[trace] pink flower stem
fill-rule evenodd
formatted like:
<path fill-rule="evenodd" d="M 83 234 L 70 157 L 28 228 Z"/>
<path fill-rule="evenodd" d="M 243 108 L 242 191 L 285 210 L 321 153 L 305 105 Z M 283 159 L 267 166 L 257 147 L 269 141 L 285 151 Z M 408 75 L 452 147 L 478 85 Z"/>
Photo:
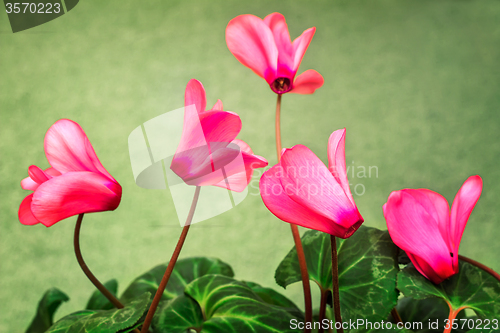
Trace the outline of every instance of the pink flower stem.
<path fill-rule="evenodd" d="M 331 245 L 332 267 L 332 280 L 333 300 L 335 319 L 336 323 L 340 323 L 340 327 L 337 329 L 337 333 L 343 333 L 342 320 L 341 316 L 340 303 L 339 285 L 338 268 L 338 261 L 336 241 L 336 237 L 330 234 Z"/>
<path fill-rule="evenodd" d="M 293 237 L 300 267 L 303 287 L 305 307 L 305 323 L 312 322 L 312 301 L 309 278 L 305 256 L 297 225 L 293 224 L 290 224 Z M 281 158 L 281 148 L 282 150 L 281 142 L 280 119 L 281 101 L 282 95 L 278 94 L 277 100 L 276 111 L 276 119 L 275 123 L 276 135 L 276 144 L 278 163 Z M 304 332 L 307 333 L 311 332 L 311 330 L 305 327 Z"/>
<path fill-rule="evenodd" d="M 447 325 L 445 325 L 445 329 L 443 333 L 450 333 L 452 330 L 453 326 L 453 322 L 460 311 L 466 308 L 467 307 L 462 307 L 456 310 L 453 309 L 450 303 L 447 302 L 448 306 L 449 306 L 450 312 Z"/>
<path fill-rule="evenodd" d="M 181 234 L 176 247 L 172 256 L 157 290 L 144 322 L 141 332 L 144 333 L 148 332 L 148 330 L 154 315 L 173 270 L 180 253 L 188 232 L 195 210 L 199 196 L 200 191 L 201 187 L 197 185 L 195 192 L 190 210 Z"/>
<path fill-rule="evenodd" d="M 463 261 L 473 265 L 483 270 L 488 273 L 494 277 L 499 281 L 500 281 L 500 274 L 496 272 L 492 269 L 472 259 L 459 255 L 459 259 Z"/>
<path fill-rule="evenodd" d="M 76 224 L 75 228 L 74 237 L 74 249 L 77 260 L 81 268 L 85 274 L 88 278 L 94 285 L 114 306 L 119 309 L 124 308 L 124 305 L 103 285 L 95 276 L 90 270 L 86 264 L 82 256 L 80 248 L 80 241 L 79 243 L 81 225 L 82 223 L 84 214 L 79 214 Z M 138 329 L 134 329 L 133 332 L 140 333 Z"/>

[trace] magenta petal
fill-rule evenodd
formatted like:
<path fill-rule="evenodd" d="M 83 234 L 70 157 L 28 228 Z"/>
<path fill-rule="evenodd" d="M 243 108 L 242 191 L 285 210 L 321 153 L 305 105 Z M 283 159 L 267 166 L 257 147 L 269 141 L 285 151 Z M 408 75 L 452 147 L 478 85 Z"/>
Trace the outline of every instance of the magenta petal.
<path fill-rule="evenodd" d="M 205 90 L 201 82 L 195 79 L 191 79 L 188 83 L 185 90 L 185 106 L 195 105 L 197 112 L 200 113 L 206 110 L 206 95 Z"/>
<path fill-rule="evenodd" d="M 442 216 L 433 209 L 430 213 L 425 209 L 429 207 L 427 199 L 421 199 L 427 196 L 428 190 L 423 191 L 421 190 L 406 189 L 398 191 L 392 192 L 387 202 L 384 206 L 384 215 L 386 219 L 389 232 L 392 239 L 396 245 L 408 253 L 415 255 L 428 264 L 428 267 L 420 263 L 420 267 L 426 270 L 424 275 L 430 278 L 436 274 L 444 279 L 454 274 L 452 259 L 448 245 L 441 235 L 438 218 Z"/>
<path fill-rule="evenodd" d="M 223 104 L 221 100 L 219 98 L 216 103 L 214 105 L 211 110 L 216 110 L 223 111 Z"/>
<path fill-rule="evenodd" d="M 315 33 L 316 28 L 314 27 L 306 30 L 298 37 L 293 41 L 294 56 L 293 63 L 293 70 L 296 72 L 298 69 L 305 53 Z"/>
<path fill-rule="evenodd" d="M 285 151 L 282 155 L 280 164 L 283 166 L 284 175 L 280 179 L 282 184 L 285 189 L 288 196 L 296 202 L 321 215 L 331 220 L 335 223 L 349 231 L 348 235 L 335 235 L 344 238 L 356 231 L 363 221 L 356 207 L 350 200 L 339 183 L 335 179 L 328 169 L 316 155 L 306 147 L 302 145 L 297 145 L 292 148 Z"/>
<path fill-rule="evenodd" d="M 343 188 L 344 192 L 351 202 L 353 206 L 356 206 L 350 190 L 346 169 L 345 152 L 345 142 L 346 128 L 334 131 L 331 135 L 328 142 L 328 153 L 329 169 L 332 174 L 338 183 Z"/>
<path fill-rule="evenodd" d="M 407 253 L 409 258 L 415 267 L 422 275 L 436 284 L 440 283 L 455 273 L 454 271 L 450 270 L 447 264 L 445 268 L 447 273 L 441 276 L 437 274 L 431 266 L 424 260 L 416 255 L 411 253 Z"/>
<path fill-rule="evenodd" d="M 250 182 L 253 174 L 253 169 L 266 167 L 268 163 L 266 159 L 260 156 L 254 155 L 249 145 L 243 141 L 238 139 L 236 139 L 231 142 L 231 147 L 233 144 L 238 146 L 242 156 L 243 164 L 243 171 L 241 165 L 234 165 L 238 168 L 233 170 L 229 165 L 225 170 L 227 178 L 214 185 L 216 186 L 226 188 L 233 191 L 240 192 L 246 188 Z M 234 164 L 242 162 L 235 160 Z"/>
<path fill-rule="evenodd" d="M 69 172 L 57 177 L 55 177 L 41 184 L 33 195 L 31 210 L 35 218 L 43 224 L 48 227 L 65 218 L 83 213 L 98 212 L 112 210 L 116 209 L 120 203 L 122 190 L 120 185 L 106 177 L 100 174 L 86 171 L 80 172 Z"/>
<path fill-rule="evenodd" d="M 286 222 L 296 224 L 308 228 L 331 234 L 339 234 L 345 231 L 342 228 L 329 219 L 298 203 L 288 196 L 280 180 L 284 173 L 280 164 L 277 164 L 263 174 L 260 180 L 259 186 L 261 195 L 264 203 L 269 210 L 278 218 Z"/>
<path fill-rule="evenodd" d="M 33 195 L 33 193 L 29 195 L 24 198 L 19 208 L 18 215 L 20 222 L 25 225 L 34 225 L 40 223 L 33 215 L 32 211 L 31 210 L 31 206 Z"/>
<path fill-rule="evenodd" d="M 311 69 L 304 72 L 295 78 L 295 80 L 293 83 L 293 88 L 289 93 L 304 94 L 310 94 L 314 93 L 316 89 L 320 88 L 323 85 L 324 81 L 323 77 L 316 71 Z"/>
<path fill-rule="evenodd" d="M 238 16 L 230 21 L 226 29 L 226 39 L 227 45 L 231 53 L 244 65 L 250 68 L 258 75 L 265 79 L 270 83 L 274 80 L 277 68 L 278 56 L 278 51 L 271 30 L 262 19 L 253 15 L 247 14 Z"/>
<path fill-rule="evenodd" d="M 61 119 L 49 128 L 46 134 L 44 144 L 46 156 L 51 166 L 61 173 L 76 171 L 87 171 L 100 173 L 112 180 L 115 180 L 105 169 L 97 157 L 91 144 L 82 128 L 77 123 L 67 119 Z"/>
<path fill-rule="evenodd" d="M 455 265 L 458 268 L 458 251 L 460 242 L 469 217 L 477 202 L 481 194 L 483 183 L 481 177 L 476 175 L 468 178 L 464 183 L 456 195 L 452 205 L 450 223 L 449 231 L 451 244 L 453 251 L 456 255 L 454 259 Z"/>
<path fill-rule="evenodd" d="M 35 191 L 38 187 L 40 184 L 32 180 L 31 177 L 25 177 L 21 182 L 21 187 L 25 190 L 30 190 Z"/>
<path fill-rule="evenodd" d="M 41 169 L 38 167 L 34 165 L 33 165 L 29 167 L 28 172 L 31 179 L 37 183 L 40 184 L 48 180 L 52 177 L 47 174 Z"/>
<path fill-rule="evenodd" d="M 286 77 L 291 79 L 295 76 L 296 70 L 294 67 L 294 48 L 291 41 L 286 21 L 283 15 L 279 13 L 272 13 L 264 18 L 264 22 L 268 25 L 272 32 L 278 52 L 278 65 L 276 77 Z"/>
<path fill-rule="evenodd" d="M 242 123 L 239 115 L 233 112 L 225 111 L 207 111 L 200 117 L 200 121 L 205 137 L 205 139 L 209 144 L 214 143 L 222 142 L 226 144 L 234 140 L 241 130 L 242 126 Z"/>

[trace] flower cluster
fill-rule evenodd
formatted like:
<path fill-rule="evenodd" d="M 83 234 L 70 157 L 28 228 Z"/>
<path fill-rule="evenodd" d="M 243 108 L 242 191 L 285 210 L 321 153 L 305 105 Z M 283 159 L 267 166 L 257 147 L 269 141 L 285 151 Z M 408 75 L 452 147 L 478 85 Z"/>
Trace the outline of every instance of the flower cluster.
<path fill-rule="evenodd" d="M 270 212 L 285 222 L 330 234 L 333 245 L 336 237 L 344 239 L 351 237 L 364 222 L 350 190 L 347 171 L 345 146 L 346 128 L 333 131 L 327 143 L 328 167 L 306 146 L 300 144 L 282 150 L 278 157 L 278 163 L 262 174 L 259 185 L 262 200 Z M 75 121 L 60 119 L 48 129 L 44 143 L 45 154 L 51 167 L 45 170 L 33 165 L 28 168 L 28 177 L 20 181 L 23 189 L 33 191 L 22 201 L 18 211 L 19 221 L 25 225 L 42 224 L 49 227 L 62 220 L 80 214 L 115 210 L 120 203 L 123 188 L 102 165 L 83 129 Z M 389 233 L 394 243 L 407 254 L 416 269 L 429 280 L 437 284 L 459 272 L 459 245 L 469 217 L 481 194 L 483 180 L 478 176 L 470 176 L 460 188 L 450 208 L 446 199 L 437 193 L 427 189 L 404 189 L 392 192 L 382 207 Z M 222 101 L 218 100 L 212 108 L 207 109 L 205 89 L 200 81 L 191 79 L 186 86 L 184 100 L 184 119 L 182 136 L 169 168 L 188 185 L 197 187 L 190 215 L 192 219 L 200 186 L 215 186 L 238 192 L 246 189 L 256 168 L 265 168 L 269 164 L 265 158 L 255 154 L 247 143 L 237 138 L 242 128 L 242 121 L 236 112 L 224 111 Z M 301 62 L 316 31 L 315 27 L 309 28 L 292 42 L 284 15 L 273 13 L 262 19 L 253 15 L 241 15 L 229 21 L 225 33 L 228 48 L 236 59 L 266 81 L 272 91 L 277 94 L 279 103 L 284 93 L 312 94 L 324 84 L 322 75 L 311 69 L 297 75 Z M 159 301 L 154 301 L 142 329 L 146 331 Z M 184 239 L 190 225 L 187 221 L 183 235 Z M 165 272 L 167 282 L 173 268 Z M 302 276 L 307 281 L 307 268 Z M 163 291 L 158 289 L 157 296 L 161 297 Z"/>

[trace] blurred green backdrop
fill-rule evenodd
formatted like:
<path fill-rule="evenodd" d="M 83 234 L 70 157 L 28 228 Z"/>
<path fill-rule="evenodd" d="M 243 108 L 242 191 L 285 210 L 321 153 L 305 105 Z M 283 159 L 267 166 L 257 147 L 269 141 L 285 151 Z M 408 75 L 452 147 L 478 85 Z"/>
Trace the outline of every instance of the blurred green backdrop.
<path fill-rule="evenodd" d="M 141 189 L 134 184 L 126 141 L 131 130 L 153 117 L 183 106 L 183 93 L 188 80 L 195 77 L 204 83 L 210 104 L 222 98 L 226 109 L 240 113 L 244 127 L 239 137 L 249 143 L 255 152 L 275 164 L 274 123 L 275 96 L 265 82 L 239 63 L 226 48 L 224 34 L 227 21 L 240 14 L 251 13 L 262 17 L 276 10 L 285 15 L 293 39 L 310 26 L 318 29 L 301 65 L 299 73 L 312 67 L 324 75 L 325 85 L 313 95 L 285 95 L 283 99 L 283 145 L 306 144 L 325 161 L 328 136 L 335 130 L 347 126 L 347 166 L 376 166 L 379 173 L 366 178 L 349 176 L 353 186 L 358 185 L 355 199 L 367 225 L 386 229 L 381 207 L 393 189 L 426 187 L 442 194 L 451 202 L 465 178 L 479 173 L 484 181 L 483 193 L 465 231 L 460 252 L 499 270 L 500 236 L 498 194 L 500 190 L 500 132 L 500 1 L 445 1 L 423 0 L 383 1 L 253 2 L 195 1 L 83 1 L 68 14 L 35 28 L 12 35 L 6 14 L 0 14 L 0 125 L 1 177 L 0 182 L 1 332 L 20 332 L 29 324 L 43 291 L 56 285 L 72 298 L 60 308 L 57 318 L 82 308 L 93 289 L 77 265 L 72 248 L 72 235 L 76 216 L 51 227 L 20 225 L 16 209 L 28 192 L 19 188 L 30 164 L 48 167 L 43 150 L 44 133 L 59 118 L 69 118 L 81 123 L 104 166 L 124 186 L 121 206 L 114 212 L 87 215 L 82 228 L 82 250 L 89 266 L 102 281 L 117 277 L 122 291 L 133 278 L 170 257 L 181 229 L 168 191 Z M 235 209 L 193 227 L 180 257 L 202 255 L 218 257 L 232 265 L 237 277 L 280 289 L 274 282 L 274 270 L 292 246 L 291 228 L 268 212 L 253 188 L 246 200 Z M 297 284 L 283 292 L 302 305 L 301 286 Z"/>

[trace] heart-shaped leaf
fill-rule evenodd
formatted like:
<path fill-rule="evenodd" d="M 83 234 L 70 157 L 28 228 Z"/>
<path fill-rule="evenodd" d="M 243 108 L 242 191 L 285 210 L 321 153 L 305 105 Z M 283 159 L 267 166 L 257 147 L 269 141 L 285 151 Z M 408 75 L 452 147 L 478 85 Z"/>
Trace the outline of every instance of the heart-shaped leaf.
<path fill-rule="evenodd" d="M 178 296 L 183 295 L 185 286 L 194 280 L 208 274 L 218 274 L 226 276 L 233 277 L 234 275 L 232 268 L 227 264 L 218 259 L 203 257 L 193 257 L 179 260 L 176 264 L 165 290 L 162 296 L 162 300 L 167 300 L 175 298 Z M 156 267 L 135 279 L 131 284 L 124 292 L 121 298 L 124 302 L 131 300 L 144 293 L 149 291 L 153 296 L 156 292 L 167 267 L 166 263 Z"/>
<path fill-rule="evenodd" d="M 398 301 L 397 309 L 404 323 L 410 323 L 412 331 L 417 331 L 421 333 L 427 332 L 428 333 L 441 333 L 445 330 L 446 321 L 449 316 L 449 307 L 444 300 L 437 298 L 415 299 L 408 297 L 404 297 Z M 463 311 L 457 315 L 456 320 L 465 319 L 465 312 Z M 453 331 L 457 333 L 466 332 L 464 330 L 458 329 Z"/>
<path fill-rule="evenodd" d="M 52 288 L 47 290 L 40 301 L 38 305 L 37 312 L 35 316 L 30 325 L 26 331 L 26 333 L 42 333 L 46 331 L 53 323 L 53 317 L 55 313 L 61 304 L 69 300 L 69 297 L 64 293 L 58 289 Z"/>
<path fill-rule="evenodd" d="M 152 325 L 153 331 L 155 333 L 185 333 L 192 329 L 198 332 L 200 331 L 203 325 L 204 318 L 200 307 L 197 302 L 188 296 L 182 295 L 174 299 L 162 302 L 160 307 L 154 317 Z"/>
<path fill-rule="evenodd" d="M 245 281 L 244 283 L 251 289 L 265 302 L 272 305 L 280 307 L 287 311 L 295 317 L 301 319 L 305 317 L 303 313 L 293 302 L 283 295 L 273 289 L 263 287 L 256 283 L 250 282 Z"/>
<path fill-rule="evenodd" d="M 186 285 L 186 296 L 181 296 L 171 301 L 165 303 L 155 321 L 155 332 L 162 333 L 184 333 L 188 329 L 193 329 L 198 332 L 211 333 L 257 332 L 262 333 L 291 333 L 297 331 L 291 329 L 290 322 L 297 319 L 288 312 L 284 308 L 264 302 L 247 284 L 222 275 L 206 275 Z"/>
<path fill-rule="evenodd" d="M 71 314 L 57 321 L 46 333 L 86 333 L 90 332 L 97 333 L 115 333 L 121 331 L 129 331 L 129 329 L 136 326 L 139 320 L 147 309 L 150 297 L 150 293 L 145 293 L 133 300 L 122 309 L 104 310 L 85 310 Z"/>
<path fill-rule="evenodd" d="M 372 322 L 386 320 L 392 308 L 396 306 L 398 295 L 396 288 L 397 266 L 397 248 L 393 243 L 387 231 L 383 231 L 373 228 L 362 226 L 354 235 L 345 240 L 337 239 L 337 244 L 341 310 L 344 321 L 362 319 Z M 322 291 L 331 290 L 332 284 L 330 235 L 314 230 L 309 230 L 302 236 L 302 240 L 310 279 L 318 284 Z M 301 281 L 301 275 L 296 250 L 294 247 L 277 268 L 275 276 L 276 282 L 284 288 L 290 284 Z"/>
<path fill-rule="evenodd" d="M 437 297 L 442 299 L 451 306 L 454 311 L 466 308 L 470 308 L 482 319 L 489 319 L 500 318 L 500 284 L 494 277 L 478 268 L 468 263 L 460 261 L 459 266 L 459 273 L 449 278 L 438 285 L 435 284 L 424 277 L 411 265 L 402 270 L 398 275 L 397 287 L 405 296 L 417 299 L 423 299 L 431 297 Z"/>
<path fill-rule="evenodd" d="M 85 309 L 90 310 L 106 310 L 113 309 L 115 306 L 97 289 L 92 295 L 87 304 Z M 103 284 L 106 289 L 107 289 L 116 297 L 118 289 L 118 283 L 116 279 L 112 279 Z"/>

